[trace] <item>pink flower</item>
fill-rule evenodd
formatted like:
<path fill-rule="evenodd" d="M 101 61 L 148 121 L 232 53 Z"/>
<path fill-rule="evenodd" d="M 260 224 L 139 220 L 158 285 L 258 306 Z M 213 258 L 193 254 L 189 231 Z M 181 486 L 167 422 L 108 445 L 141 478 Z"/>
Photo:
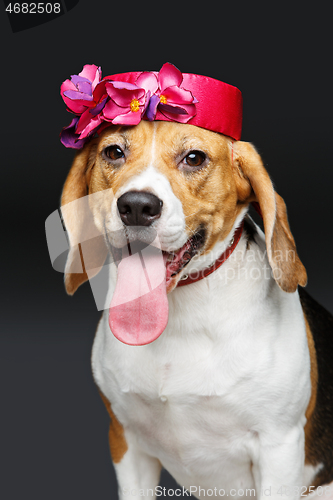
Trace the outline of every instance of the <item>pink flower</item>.
<path fill-rule="evenodd" d="M 94 65 L 85 65 L 82 71 L 77 75 L 72 75 L 71 80 L 67 79 L 61 86 L 61 94 L 65 103 L 70 111 L 76 114 L 81 115 L 86 109 L 96 107 L 96 99 L 94 99 L 93 92 L 101 79 L 101 68 Z"/>
<path fill-rule="evenodd" d="M 149 98 L 147 99 L 146 91 L 133 84 L 115 81 L 109 81 L 105 83 L 107 93 L 110 98 L 106 104 L 103 111 L 103 115 L 106 120 L 110 121 L 114 124 L 129 125 L 137 125 L 141 120 L 142 116 L 145 111 Z"/>
<path fill-rule="evenodd" d="M 94 108 L 90 109 L 89 108 L 83 112 L 77 124 L 76 129 L 76 133 L 79 134 L 79 138 L 82 139 L 86 137 L 91 134 L 95 130 L 96 130 L 103 121 L 103 109 L 107 100 L 107 96 L 100 102 L 95 104 Z"/>
<path fill-rule="evenodd" d="M 154 120 L 158 109 L 165 117 L 172 120 L 185 123 L 191 119 L 196 113 L 195 103 L 198 102 L 191 92 L 181 87 L 183 76 L 181 72 L 173 65 L 165 62 L 157 76 L 151 72 L 143 72 L 136 81 L 137 85 L 147 90 L 151 95 L 146 113 L 148 120 Z"/>
<path fill-rule="evenodd" d="M 102 111 L 107 99 L 105 87 L 105 82 L 101 80 L 101 69 L 95 65 L 85 65 L 82 71 L 77 75 L 72 75 L 70 80 L 66 80 L 61 87 L 61 94 L 69 110 L 81 117 L 71 122 L 70 126 L 64 129 L 61 136 L 62 143 L 67 142 L 70 133 L 75 134 L 75 144 L 81 144 L 78 141 L 86 138 L 93 134 L 103 121 Z"/>

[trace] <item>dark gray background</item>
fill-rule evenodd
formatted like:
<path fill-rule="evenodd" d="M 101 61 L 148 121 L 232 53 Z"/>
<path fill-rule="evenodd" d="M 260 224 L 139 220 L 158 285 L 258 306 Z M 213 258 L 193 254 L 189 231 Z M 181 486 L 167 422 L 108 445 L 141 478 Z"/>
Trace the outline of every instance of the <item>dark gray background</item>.
<path fill-rule="evenodd" d="M 125 3 L 81 0 L 76 7 L 60 18 L 32 29 L 13 34 L 6 16 L 0 16 L 2 64 L 1 97 L 1 149 L 2 257 L 1 400 L 1 449 L 2 459 L 0 495 L 7 500 L 99 499 L 116 497 L 116 485 L 107 444 L 108 417 L 94 385 L 90 371 L 90 353 L 96 325 L 100 314 L 96 309 L 88 283 L 71 298 L 65 295 L 62 275 L 52 270 L 45 241 L 44 221 L 58 206 L 62 187 L 73 157 L 73 151 L 65 149 L 59 142 L 59 131 L 71 120 L 59 94 L 60 82 L 81 70 L 84 64 L 100 64 L 104 75 L 133 70 L 159 70 L 165 61 L 173 62 L 182 72 L 199 73 L 220 79 L 241 88 L 244 99 L 244 123 L 242 139 L 253 142 L 260 151 L 277 189 L 287 203 L 291 227 L 309 276 L 308 291 L 333 313 L 333 269 L 331 260 L 333 239 L 331 228 L 333 167 L 331 157 L 332 108 L 331 43 L 328 4 L 317 2 L 315 7 L 302 3 L 259 2 L 203 3 Z M 168 476 L 163 475 L 163 485 L 173 484 Z"/>

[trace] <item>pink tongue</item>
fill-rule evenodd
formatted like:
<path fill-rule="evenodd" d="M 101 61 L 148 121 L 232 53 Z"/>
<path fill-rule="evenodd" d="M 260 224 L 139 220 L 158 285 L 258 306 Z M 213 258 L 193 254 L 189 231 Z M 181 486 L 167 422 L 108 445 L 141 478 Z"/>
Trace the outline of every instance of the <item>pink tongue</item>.
<path fill-rule="evenodd" d="M 109 323 L 111 330 L 117 339 L 124 343 L 131 345 L 143 345 L 153 342 L 164 330 L 168 321 L 168 305 L 165 275 L 166 271 L 161 250 L 154 247 L 149 246 L 140 251 L 129 256 L 127 249 L 123 249 L 123 257 L 118 266 L 118 273 L 116 286 L 111 303 L 109 313 Z"/>

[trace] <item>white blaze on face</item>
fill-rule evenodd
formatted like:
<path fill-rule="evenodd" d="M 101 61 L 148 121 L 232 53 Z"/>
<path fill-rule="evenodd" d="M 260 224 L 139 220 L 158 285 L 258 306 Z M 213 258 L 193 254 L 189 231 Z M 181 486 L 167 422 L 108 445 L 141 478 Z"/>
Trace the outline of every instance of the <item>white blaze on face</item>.
<path fill-rule="evenodd" d="M 176 250 L 186 242 L 185 221 L 181 203 L 173 193 L 168 179 L 154 167 L 156 160 L 156 129 L 154 126 L 147 169 L 132 178 L 119 192 L 117 198 L 126 192 L 135 191 L 147 191 L 158 197 L 163 203 L 161 217 L 151 225 L 155 226 L 157 235 L 153 244 L 133 253 L 134 246 L 130 242 L 136 240 L 140 234 L 149 233 L 149 228 L 126 227 L 126 238 L 128 245 L 122 249 L 122 258 L 118 266 L 116 288 L 111 302 L 109 314 L 109 323 L 112 333 L 121 341 L 130 345 L 145 345 L 155 340 L 165 329 L 168 319 L 168 303 L 166 289 L 166 269 L 162 252 L 161 245 L 169 247 L 173 245 Z"/>

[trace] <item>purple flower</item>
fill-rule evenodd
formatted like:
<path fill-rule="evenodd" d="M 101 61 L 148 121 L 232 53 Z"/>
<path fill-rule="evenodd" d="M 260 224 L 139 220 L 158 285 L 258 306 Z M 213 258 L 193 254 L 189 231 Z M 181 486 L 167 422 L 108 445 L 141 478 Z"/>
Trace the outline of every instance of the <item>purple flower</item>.
<path fill-rule="evenodd" d="M 84 139 L 79 139 L 79 135 L 75 133 L 77 123 L 78 123 L 79 118 L 75 117 L 67 127 L 63 128 L 63 129 L 60 135 L 60 139 L 63 145 L 68 148 L 81 149 L 84 145 L 88 138 Z"/>

